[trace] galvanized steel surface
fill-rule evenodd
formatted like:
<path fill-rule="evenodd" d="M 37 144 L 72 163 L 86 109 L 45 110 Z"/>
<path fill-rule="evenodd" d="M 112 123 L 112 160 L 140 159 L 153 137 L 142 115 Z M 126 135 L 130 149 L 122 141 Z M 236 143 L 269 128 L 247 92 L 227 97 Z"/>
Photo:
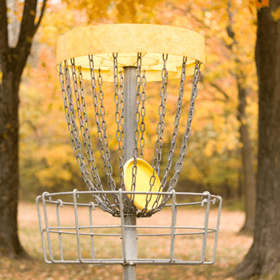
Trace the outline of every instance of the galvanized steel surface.
<path fill-rule="evenodd" d="M 111 225 L 95 225 L 93 222 L 94 215 L 98 215 L 98 210 L 95 214 L 96 209 L 101 206 L 92 202 L 88 203 L 79 202 L 79 200 L 93 194 L 93 192 L 87 191 L 79 191 L 55 193 L 51 194 L 46 192 L 36 198 L 40 230 L 42 241 L 44 257 L 45 261 L 49 263 L 81 263 L 101 265 L 108 264 L 112 264 L 133 265 L 137 264 L 158 265 L 183 265 L 206 264 L 211 264 L 215 261 L 220 220 L 222 201 L 221 197 L 212 195 L 208 192 L 200 193 L 189 193 L 170 191 L 172 192 L 155 192 L 152 194 L 167 195 L 171 198 L 171 202 L 165 205 L 165 209 L 171 209 L 171 223 L 163 226 L 147 225 L 132 225 L 124 223 L 127 216 L 123 208 L 123 198 L 133 192 L 120 191 L 97 191 L 98 195 L 115 194 L 120 202 L 120 218 L 114 218 L 117 224 Z M 149 237 L 170 237 L 169 255 L 163 259 L 160 254 L 154 258 L 135 258 L 128 257 L 126 248 L 128 238 L 127 233 L 129 229 L 139 230 L 142 229 L 153 230 L 155 229 L 164 231 L 161 233 L 143 233 L 137 234 L 136 238 Z M 175 238 L 180 237 L 185 239 L 202 236 L 202 240 L 200 250 L 200 257 L 195 260 L 186 260 L 180 259 L 174 253 L 176 247 Z M 95 251 L 95 247 L 99 245 L 94 243 L 94 237 L 110 238 L 108 237 L 117 237 L 121 239 L 122 254 L 122 258 L 97 258 Z M 178 219 L 181 209 L 187 209 L 194 206 L 199 207 L 204 210 L 204 222 L 199 226 L 191 226 L 187 224 L 177 226 Z M 64 206 L 73 208 L 73 224 L 69 226 L 61 226 L 61 221 L 65 222 L 62 212 Z M 71 255 L 63 249 L 67 246 L 67 235 L 76 236 L 76 241 L 77 255 Z M 80 225 L 80 218 L 79 214 L 80 208 L 88 208 L 88 225 Z M 211 209 L 215 203 L 218 207 L 218 211 L 215 215 L 215 225 L 209 228 L 209 220 Z M 212 254 L 206 256 L 210 235 L 213 242 L 211 246 Z M 115 233 L 97 233 L 99 229 L 109 229 L 119 231 Z M 82 238 L 89 240 L 87 248 L 82 247 Z M 49 219 L 55 220 L 55 224 L 50 224 Z M 191 202 L 179 202 L 183 198 Z M 82 257 L 86 250 L 88 257 Z M 184 232 L 177 232 L 184 229 Z"/>
<path fill-rule="evenodd" d="M 83 178 L 90 191 L 81 191 L 65 192 L 50 194 L 46 192 L 36 198 L 41 237 L 45 261 L 49 263 L 82 263 L 99 265 L 120 264 L 124 266 L 124 280 L 136 280 L 136 264 L 159 265 L 178 265 L 211 264 L 215 261 L 222 201 L 221 197 L 212 195 L 208 192 L 198 193 L 174 192 L 182 168 L 189 138 L 200 77 L 200 72 L 204 67 L 204 37 L 192 31 L 168 26 L 123 24 L 91 27 L 71 31 L 60 37 L 58 45 L 58 66 L 66 119 L 75 156 Z M 147 191 L 136 192 L 137 163 L 139 159 L 144 159 L 146 120 L 146 85 L 147 77 L 155 81 L 161 81 L 158 110 L 158 122 L 156 127 L 157 139 L 154 144 L 154 156 L 152 161 L 151 176 L 147 178 Z M 173 133 L 169 138 L 170 146 L 162 178 L 157 179 L 158 190 L 154 192 L 154 185 L 162 167 L 168 80 L 180 77 L 179 92 L 175 115 Z M 117 152 L 110 152 L 108 132 L 105 117 L 106 111 L 104 99 L 103 80 L 114 81 L 114 94 Z M 168 257 L 138 258 L 138 238 L 167 237 L 170 241 Z M 194 75 L 187 122 L 183 124 L 185 131 L 173 175 L 170 176 L 176 148 L 181 116 L 186 76 L 191 75 L 194 70 Z M 90 79 L 90 84 L 94 113 L 101 163 L 97 165 L 92 142 L 87 113 L 83 77 Z M 202 236 L 199 256 L 196 260 L 179 258 L 175 252 L 176 246 L 175 239 Z M 112 238 L 121 238 L 121 258 L 98 258 L 96 237 Z M 203 224 L 196 226 L 186 224 L 178 225 L 178 214 L 183 207 L 199 206 L 204 210 Z M 170 208 L 170 223 L 164 226 L 146 225 L 137 225 L 137 220 L 144 217 L 150 217 L 165 208 Z M 112 225 L 99 225 L 94 223 L 97 208 L 112 215 L 119 223 Z M 130 191 L 125 191 L 124 164 L 130 160 L 133 160 Z M 64 206 L 73 208 L 73 224 L 64 227 L 65 219 L 61 213 Z M 65 246 L 68 245 L 67 236 L 76 237 L 75 248 L 76 256 L 67 257 Z M 210 206 L 218 201 L 218 209 L 214 226 L 209 227 Z M 207 239 L 211 233 L 214 239 L 211 259 L 206 259 Z M 82 224 L 79 214 L 80 208 L 88 208 L 87 226 Z M 86 45 L 78 43 L 77 36 L 93 39 L 95 44 Z M 135 207 L 134 198 L 140 195 L 145 195 L 144 206 Z M 118 174 L 113 168 L 112 154 L 117 154 L 118 166 Z M 106 182 L 102 182 L 98 166 L 103 166 Z M 79 197 L 86 197 L 89 202 L 81 203 Z M 108 34 L 111 39 L 116 36 L 122 40 L 107 40 Z M 48 222 L 55 214 L 55 224 Z M 138 233 L 142 228 L 152 232 Z M 85 250 L 82 240 L 88 238 Z M 117 230 L 113 233 L 107 233 L 106 229 Z M 162 232 L 153 233 L 154 228 Z M 100 234 L 99 229 L 106 230 Z M 84 257 L 84 249 L 88 256 Z"/>

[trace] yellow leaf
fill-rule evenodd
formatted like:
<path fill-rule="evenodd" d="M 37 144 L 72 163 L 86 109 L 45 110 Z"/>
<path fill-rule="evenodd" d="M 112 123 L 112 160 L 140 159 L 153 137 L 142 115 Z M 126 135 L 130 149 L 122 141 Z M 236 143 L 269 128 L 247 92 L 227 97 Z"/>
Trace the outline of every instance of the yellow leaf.
<path fill-rule="evenodd" d="M 272 12 L 272 17 L 273 15 L 274 21 L 276 21 L 277 22 L 280 18 L 280 6 L 276 11 Z"/>

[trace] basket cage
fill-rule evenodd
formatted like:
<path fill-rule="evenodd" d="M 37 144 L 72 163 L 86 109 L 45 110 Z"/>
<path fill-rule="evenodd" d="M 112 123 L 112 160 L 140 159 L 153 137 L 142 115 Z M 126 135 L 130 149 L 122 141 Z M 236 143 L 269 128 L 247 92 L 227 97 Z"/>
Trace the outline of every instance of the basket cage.
<path fill-rule="evenodd" d="M 130 192 L 120 189 L 116 191 L 96 191 L 100 194 L 114 194 L 120 203 L 120 217 L 116 218 L 100 209 L 100 205 L 91 201 L 91 195 L 97 195 L 90 191 L 81 191 L 75 190 L 71 192 L 57 193 L 50 194 L 46 192 L 36 200 L 44 258 L 47 263 L 79 263 L 99 265 L 110 265 L 114 264 L 129 265 L 141 264 L 154 265 L 188 265 L 211 264 L 215 261 L 222 201 L 221 197 L 212 195 L 208 192 L 200 193 L 172 192 L 161 192 L 155 193 L 161 196 L 168 195 L 170 198 L 164 206 L 161 212 L 147 219 L 140 219 L 138 225 L 129 225 L 124 222 L 125 216 L 124 208 L 122 203 L 124 199 Z M 137 258 L 131 258 L 126 254 L 130 231 L 137 229 Z M 200 209 L 200 217 L 191 218 L 193 209 Z M 147 192 L 140 195 L 147 195 Z"/>
<path fill-rule="evenodd" d="M 135 215 L 139 217 L 149 217 L 162 209 L 170 198 L 169 194 L 176 186 L 183 164 L 184 157 L 187 150 L 187 144 L 191 129 L 191 124 L 194 111 L 194 104 L 198 89 L 197 85 L 200 78 L 200 68 L 201 64 L 198 60 L 194 62 L 194 73 L 190 100 L 188 117 L 186 123 L 180 122 L 180 118 L 184 109 L 182 105 L 185 91 L 186 70 L 188 63 L 188 57 L 182 57 L 181 72 L 179 83 L 179 91 L 176 111 L 174 115 L 174 126 L 172 134 L 168 138 L 170 147 L 167 156 L 167 160 L 163 167 L 163 138 L 165 126 L 167 92 L 168 74 L 167 64 L 168 54 L 162 54 L 161 84 L 158 105 L 158 122 L 156 128 L 157 138 L 154 144 L 154 156 L 152 162 L 153 171 L 149 181 L 149 192 L 146 196 L 146 202 L 142 210 L 134 206 L 135 192 L 137 188 L 136 182 L 137 170 L 137 159 L 144 158 L 145 134 L 146 109 L 145 105 L 146 97 L 146 80 L 145 67 L 141 64 L 145 54 L 139 53 L 135 54 L 135 65 L 133 66 L 135 75 L 135 90 L 136 96 L 135 103 L 136 109 L 135 118 L 135 131 L 125 131 L 125 78 L 125 68 L 118 62 L 119 54 L 113 52 L 110 57 L 113 71 L 111 75 L 114 85 L 114 99 L 115 107 L 108 110 L 115 110 L 115 120 L 109 120 L 116 122 L 116 138 L 109 140 L 118 142 L 117 152 L 111 153 L 109 149 L 109 143 L 106 119 L 105 117 L 104 94 L 102 86 L 102 73 L 110 74 L 106 67 L 96 69 L 93 55 L 88 55 L 87 68 L 81 63 L 77 64 L 74 57 L 58 64 L 58 68 L 67 123 L 77 162 L 84 180 L 96 203 L 100 208 L 116 217 L 120 217 L 122 206 L 124 215 Z M 94 118 L 97 138 L 98 138 L 100 158 L 102 159 L 104 172 L 108 182 L 102 182 L 100 174 L 100 164 L 96 164 L 96 157 L 92 142 L 86 105 L 86 99 L 83 75 L 89 75 L 90 83 L 90 93 L 94 107 Z M 133 134 L 133 145 L 131 149 L 133 156 L 132 178 L 130 187 L 125 186 L 124 181 L 125 147 L 125 133 Z M 176 147 L 178 139 L 179 125 L 185 127 L 185 132 L 182 139 L 181 147 Z M 119 198 L 114 192 L 120 189 L 132 192 L 123 198 L 121 206 Z M 154 189 L 155 177 L 159 175 L 160 167 L 163 171 L 158 189 Z M 118 161 L 118 170 L 113 170 L 112 163 L 113 159 Z M 179 149 L 179 158 L 174 162 L 175 148 Z M 113 174 L 118 174 L 121 183 L 117 184 Z M 163 195 L 151 193 L 156 191 L 167 193 Z M 111 191 L 110 195 L 105 191 Z M 115 159 L 110 158 L 115 155 Z"/>

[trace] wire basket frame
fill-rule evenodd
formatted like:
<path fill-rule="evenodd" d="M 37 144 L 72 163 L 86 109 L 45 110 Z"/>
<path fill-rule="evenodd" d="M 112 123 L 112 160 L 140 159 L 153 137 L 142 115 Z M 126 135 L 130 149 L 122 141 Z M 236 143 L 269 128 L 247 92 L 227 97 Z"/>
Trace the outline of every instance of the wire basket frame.
<path fill-rule="evenodd" d="M 85 90 L 83 84 L 83 70 L 81 66 L 76 66 L 74 57 L 59 64 L 59 74 L 66 117 L 72 143 L 77 161 L 84 180 L 95 200 L 102 210 L 110 213 L 114 216 L 120 216 L 121 203 L 113 191 L 111 201 L 103 190 L 115 191 L 121 189 L 125 190 L 124 185 L 123 173 L 125 153 L 124 144 L 124 107 L 123 109 L 125 75 L 118 63 L 118 53 L 113 53 L 114 85 L 115 119 L 117 125 L 116 138 L 118 145 L 117 153 L 119 162 L 118 173 L 121 185 L 117 186 L 113 175 L 114 171 L 111 162 L 111 155 L 108 144 L 107 127 L 105 119 L 104 93 L 102 87 L 102 78 L 101 71 L 96 75 L 93 55 L 88 55 L 88 61 L 90 72 L 91 92 L 94 109 L 94 118 L 103 166 L 107 179 L 107 184 L 101 181 L 95 158 L 91 137 L 85 99 Z M 138 53 L 136 59 L 135 74 L 136 93 L 135 100 L 137 108 L 135 117 L 136 127 L 135 131 L 129 132 L 134 134 L 134 143 L 133 152 L 134 164 L 132 170 L 131 196 L 124 198 L 124 213 L 144 217 L 150 216 L 164 208 L 165 204 L 169 198 L 169 195 L 157 196 L 156 200 L 151 203 L 151 193 L 147 194 L 145 207 L 140 210 L 134 207 L 134 192 L 136 188 L 137 159 L 144 157 L 143 148 L 145 144 L 145 101 L 146 97 L 145 86 L 146 82 L 145 71 L 142 67 L 143 53 Z M 187 150 L 187 144 L 191 129 L 191 124 L 194 112 L 194 105 L 198 89 L 197 85 L 200 78 L 200 62 L 196 60 L 188 118 L 185 124 L 185 131 L 180 151 L 180 156 L 175 165 L 173 176 L 168 182 L 175 152 L 181 114 L 188 57 L 182 57 L 181 77 L 179 83 L 179 92 L 172 136 L 168 157 L 159 188 L 158 192 L 165 191 L 169 192 L 175 188 L 183 165 L 183 160 Z M 163 135 L 165 126 L 168 72 L 167 66 L 168 55 L 162 54 L 162 66 L 160 96 L 158 111 L 159 119 L 157 126 L 157 139 L 154 146 L 155 154 L 152 164 L 153 170 L 149 183 L 150 193 L 155 183 L 155 174 L 158 174 L 162 159 Z"/>
<path fill-rule="evenodd" d="M 111 264 L 133 265 L 137 264 L 158 265 L 186 265 L 211 264 L 215 261 L 219 228 L 222 201 L 221 197 L 212 195 L 208 192 L 201 193 L 167 192 L 157 192 L 160 196 L 167 195 L 172 198 L 164 205 L 165 225 L 154 225 L 153 223 L 134 225 L 125 225 L 124 220 L 125 214 L 123 206 L 120 210 L 120 219 L 113 218 L 115 224 L 100 224 L 100 205 L 92 202 L 83 202 L 92 192 L 75 190 L 71 192 L 56 193 L 50 194 L 45 192 L 42 196 L 38 196 L 36 200 L 44 258 L 47 263 L 80 263 L 100 265 Z M 138 230 L 137 236 L 138 242 L 138 253 L 139 257 L 132 259 L 126 255 L 127 237 L 127 228 L 133 228 Z M 141 242 L 146 238 L 156 238 L 158 242 L 167 244 L 167 250 L 156 255 L 150 241 L 148 256 L 141 252 Z M 187 212 L 190 207 L 197 207 L 203 211 L 203 218 L 198 225 L 189 224 Z M 109 258 L 104 252 L 104 239 L 106 239 L 106 248 L 119 243 L 119 252 L 114 251 L 115 258 Z M 117 191 L 98 191 L 99 194 L 115 194 L 121 202 L 130 192 L 119 190 Z M 185 246 L 189 248 L 191 243 L 196 253 L 180 255 L 177 251 L 178 247 Z M 144 248 L 146 243 L 142 243 Z M 213 208 L 214 204 L 218 205 Z"/>

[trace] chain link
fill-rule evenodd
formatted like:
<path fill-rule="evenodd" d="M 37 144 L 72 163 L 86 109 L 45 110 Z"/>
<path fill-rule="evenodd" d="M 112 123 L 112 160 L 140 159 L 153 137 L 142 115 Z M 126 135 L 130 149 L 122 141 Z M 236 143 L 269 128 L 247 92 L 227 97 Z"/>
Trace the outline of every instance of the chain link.
<path fill-rule="evenodd" d="M 121 127 L 122 139 L 124 139 L 124 133 L 123 129 L 124 123 L 124 75 L 123 70 L 120 75 L 120 100 L 121 98 L 120 104 L 121 118 L 120 123 Z M 123 159 L 124 157 L 124 147 L 122 145 L 121 152 Z"/>
<path fill-rule="evenodd" d="M 118 53 L 113 53 L 114 76 L 114 88 L 115 90 L 114 99 L 116 107 L 115 119 L 117 126 L 116 137 L 118 144 L 118 151 L 119 167 L 120 183 L 120 187 L 124 190 L 125 190 L 124 183 L 124 172 L 123 168 L 124 162 L 124 148 L 123 144 L 124 140 L 123 125 L 124 118 L 123 97 L 123 82 L 124 80 L 122 72 L 120 78 L 120 82 L 119 84 L 118 71 Z M 130 203 L 131 204 L 126 196 L 123 198 L 124 210 L 128 214 L 131 207 Z M 119 91 L 119 87 L 120 85 L 120 89 Z"/>
<path fill-rule="evenodd" d="M 114 180 L 112 175 L 113 173 L 113 169 L 110 162 L 110 152 L 108 146 L 108 139 L 106 129 L 107 131 L 107 125 L 105 119 L 105 109 L 103 101 L 104 99 L 104 93 L 102 89 L 103 81 L 103 77 L 102 79 L 100 68 L 99 71 L 98 79 L 99 91 L 99 95 L 100 107 L 99 111 L 102 119 L 101 128 L 103 131 L 103 138 L 104 156 L 103 161 L 105 158 L 104 167 L 104 168 L 107 178 L 108 185 L 110 190 L 116 190 L 116 184 Z M 113 193 L 113 199 L 117 206 L 119 207 L 119 200 L 117 195 Z M 102 154 L 102 147 L 100 150 Z"/>
<path fill-rule="evenodd" d="M 97 128 L 97 137 L 99 142 L 100 148 L 100 154 L 104 164 L 104 169 L 107 179 L 108 186 L 110 190 L 116 190 L 115 181 L 113 180 L 112 173 L 113 171 L 110 162 L 110 153 L 108 147 L 108 138 L 106 132 L 107 126 L 105 120 L 105 108 L 103 104 L 104 95 L 102 89 L 102 83 L 103 81 L 101 75 L 98 76 L 98 80 L 99 90 L 98 97 L 96 91 L 96 81 L 94 69 L 94 65 L 93 56 L 89 54 L 89 64 L 91 79 L 91 84 L 93 101 L 95 116 L 95 120 Z M 116 195 L 113 195 L 113 199 L 118 207 L 118 199 Z M 117 215 L 115 208 L 113 208 L 115 211 L 114 215 Z M 99 110 L 99 101 L 101 105 Z"/>
<path fill-rule="evenodd" d="M 121 188 L 125 190 L 124 181 L 124 172 L 123 168 L 124 154 L 124 147 L 123 143 L 124 139 L 124 133 L 123 129 L 124 123 L 124 75 L 123 70 L 120 75 L 120 101 L 119 105 L 120 113 L 120 119 L 121 135 L 122 143 L 121 147 L 118 148 L 118 156 L 122 158 L 121 159 L 122 163 L 119 166 L 119 171 L 121 182 Z M 128 197 L 124 195 L 123 199 L 124 209 L 125 213 L 130 213 L 130 212 L 134 213 L 135 211 Z"/>
<path fill-rule="evenodd" d="M 200 71 L 200 67 L 201 63 L 198 61 L 196 61 L 194 72 L 193 84 L 190 104 L 188 118 L 183 140 L 180 151 L 180 156 L 175 166 L 175 173 L 171 180 L 169 185 L 168 192 L 172 191 L 175 187 L 178 181 L 179 175 L 182 169 L 184 157 L 187 151 L 187 147 L 188 139 L 190 135 L 191 127 L 191 123 L 193 118 L 194 112 L 195 99 L 197 96 L 198 89 L 197 85 L 201 75 Z M 168 156 L 168 161 L 166 169 L 165 168 L 163 179 L 159 191 L 160 191 L 165 187 L 168 174 L 171 168 L 173 155 L 175 150 L 176 144 L 176 140 L 179 130 L 179 122 L 181 114 L 182 106 L 182 100 L 184 93 L 184 88 L 186 73 L 186 69 L 187 59 L 185 56 L 183 59 L 181 76 L 180 85 L 180 89 L 175 119 L 174 130 L 172 135 L 171 144 L 170 150 Z M 145 216 L 150 216 L 155 213 L 161 210 L 165 205 L 170 197 L 169 195 L 163 196 L 160 203 L 160 195 L 158 195 L 156 200 L 153 204 L 152 209 Z"/>
<path fill-rule="evenodd" d="M 141 117 L 140 130 L 141 134 L 140 141 L 140 153 L 139 158 L 140 158 L 144 159 L 144 155 L 145 137 L 144 139 L 145 124 L 144 120 L 146 113 L 145 102 L 146 98 L 146 94 L 145 90 L 146 82 L 145 70 L 143 70 L 142 73 L 142 85 L 141 100 L 141 104 L 142 104 L 140 113 Z"/>
<path fill-rule="evenodd" d="M 120 123 L 122 128 L 121 130 L 122 132 L 122 139 L 124 139 L 123 124 L 124 126 L 124 76 L 123 72 L 121 72 L 120 79 L 120 96 L 121 100 L 120 103 L 121 119 Z M 121 148 L 124 150 L 124 147 Z"/>
<path fill-rule="evenodd" d="M 103 160 L 104 165 L 104 169 L 107 179 L 108 186 L 111 191 L 116 189 L 115 183 L 112 176 L 112 171 L 113 173 L 112 167 L 110 163 L 110 154 L 108 146 L 107 125 L 105 119 L 105 108 L 103 102 L 104 98 L 104 94 L 102 88 L 103 80 L 99 70 L 98 82 L 99 88 L 98 97 L 96 91 L 96 82 L 94 68 L 94 64 L 93 57 L 91 54 L 89 57 L 89 63 L 91 78 L 92 91 L 93 97 L 93 101 L 95 113 L 95 119 L 97 127 L 97 134 L 100 146 L 100 154 Z M 100 103 L 100 109 L 99 106 L 99 101 Z"/>
<path fill-rule="evenodd" d="M 116 188 L 115 182 L 113 179 L 112 175 L 113 171 L 112 167 L 110 163 L 110 154 L 108 146 L 107 128 L 107 124 L 105 120 L 105 109 L 103 101 L 104 99 L 104 93 L 102 89 L 103 81 L 103 77 L 102 79 L 100 68 L 99 70 L 98 80 L 99 90 L 99 96 L 100 105 L 99 112 L 101 116 L 102 121 L 101 124 L 101 128 L 103 132 L 103 138 L 102 136 L 104 151 L 104 169 L 108 179 L 108 185 L 110 190 L 115 190 Z M 102 147 L 101 150 L 103 152 Z"/>
<path fill-rule="evenodd" d="M 68 65 L 67 61 L 64 62 L 64 66 L 65 78 L 64 76 L 61 63 L 59 66 L 61 68 L 59 69 L 60 73 L 59 74 L 62 90 L 62 97 L 63 97 L 65 113 L 68 127 L 70 134 L 71 139 L 75 154 L 77 160 L 79 165 L 79 167 L 86 182 L 91 181 L 90 175 L 87 171 L 86 168 L 86 164 L 83 156 L 82 155 L 81 143 L 79 140 L 78 136 L 78 132 L 75 120 L 75 114 L 73 106 L 72 97 L 72 90 L 71 90 Z M 66 92 L 65 85 L 66 84 L 67 91 Z M 88 186 L 91 187 L 91 185 Z"/>
<path fill-rule="evenodd" d="M 118 54 L 113 53 L 114 73 L 114 88 L 115 90 L 114 99 L 116 107 L 115 119 L 117 126 L 116 137 L 118 144 L 118 150 L 119 168 L 120 182 L 120 186 L 123 190 L 124 188 L 124 174 L 123 170 L 124 160 L 123 133 L 122 127 L 123 115 L 123 109 L 122 111 L 123 101 L 122 99 L 123 95 L 123 77 L 121 74 L 120 83 L 120 89 L 121 95 L 119 92 L 118 71 L 118 62 L 117 60 Z"/>
<path fill-rule="evenodd" d="M 198 61 L 196 61 L 196 65 L 195 65 L 193 81 L 192 91 L 190 104 L 188 118 L 186 128 L 184 135 L 183 141 L 180 150 L 180 155 L 178 160 L 175 166 L 175 173 L 170 182 L 169 186 L 168 191 L 170 191 L 175 188 L 176 185 L 178 181 L 178 178 L 183 166 L 183 160 L 185 155 L 187 151 L 188 146 L 187 145 L 191 130 L 191 123 L 193 118 L 195 105 L 195 98 L 197 97 L 198 89 L 197 85 L 199 80 L 200 80 L 201 74 L 200 69 L 201 63 Z"/>
<path fill-rule="evenodd" d="M 142 53 L 137 53 L 137 61 L 136 80 L 136 85 L 137 89 L 136 98 L 136 104 L 137 108 L 135 120 L 136 120 L 135 139 L 135 147 L 133 152 L 134 164 L 133 162 L 132 173 L 132 180 L 131 191 L 135 191 L 136 187 L 137 164 L 138 152 L 138 148 L 139 132 L 138 127 L 140 120 L 140 116 L 139 107 L 141 96 L 140 92 L 141 82 L 141 71 L 142 57 Z M 135 194 L 131 194 L 131 200 L 133 203 Z"/>
<path fill-rule="evenodd" d="M 162 57 L 163 61 L 163 66 L 161 74 L 162 82 L 161 88 L 160 91 L 161 102 L 159 106 L 158 113 L 160 118 L 159 119 L 159 123 L 158 121 L 157 128 L 158 138 L 155 144 L 155 156 L 152 163 L 153 167 L 153 173 L 151 177 L 149 182 L 150 188 L 150 192 L 152 191 L 152 187 L 154 186 L 156 178 L 155 174 L 159 174 L 159 169 L 162 156 L 163 136 L 165 124 L 166 106 L 167 92 L 168 74 L 166 66 L 167 58 L 168 60 L 168 55 L 163 53 Z M 147 211 L 148 204 L 149 204 L 152 198 L 152 194 L 146 196 L 146 203 L 143 212 Z"/>
<path fill-rule="evenodd" d="M 83 84 L 83 79 L 82 74 L 81 67 L 78 68 L 78 81 L 77 78 L 75 63 L 75 59 L 71 59 L 71 67 L 75 94 L 76 102 L 77 113 L 79 118 L 80 128 L 84 145 L 84 147 L 88 160 L 88 162 L 91 168 L 91 172 L 95 183 L 99 190 L 103 190 L 98 172 L 96 166 L 96 162 L 95 162 L 89 129 L 87 116 L 85 100 Z M 79 88 L 77 87 L 79 82 Z M 80 87 L 80 92 L 79 90 Z"/>
<path fill-rule="evenodd" d="M 76 106 L 80 125 L 80 129 L 82 136 L 84 147 L 93 178 L 93 179 L 99 190 L 103 191 L 104 190 L 101 183 L 101 180 L 98 173 L 94 156 L 89 129 L 88 124 L 87 114 L 85 100 L 83 83 L 83 79 L 81 67 L 79 65 L 78 72 L 78 80 L 77 82 L 77 77 L 75 64 L 75 60 L 71 58 L 71 66 L 73 82 L 75 94 L 76 102 Z M 101 194 L 102 197 L 107 206 L 110 206 L 110 202 L 105 194 Z M 78 86 L 78 82 L 79 80 L 79 89 Z M 82 104 L 82 110 L 81 107 L 81 102 Z M 79 90 L 80 87 L 80 92 Z"/>
<path fill-rule="evenodd" d="M 159 191 L 161 191 L 165 188 L 167 181 L 168 176 L 172 165 L 173 157 L 175 151 L 176 145 L 176 141 L 179 131 L 179 123 L 181 115 L 182 108 L 182 104 L 184 93 L 184 88 L 186 75 L 187 57 L 183 57 L 181 72 L 180 84 L 178 101 L 177 102 L 177 106 L 175 118 L 174 123 L 174 129 L 172 134 L 171 139 L 170 149 L 168 155 L 167 165 L 165 169 L 163 174 L 163 178 L 161 181 L 161 185 Z M 158 196 L 153 206 L 153 208 L 157 208 L 157 206 L 159 202 L 160 196 Z"/>
<path fill-rule="evenodd" d="M 76 124 L 75 117 L 75 112 L 73 104 L 72 95 L 72 91 L 70 81 L 70 76 L 68 66 L 68 62 L 64 60 L 64 74 L 63 72 L 61 62 L 59 65 L 59 77 L 61 85 L 62 91 L 62 97 L 64 102 L 64 106 L 66 118 L 72 144 L 77 162 L 83 178 L 90 191 L 97 191 L 96 187 L 92 183 L 92 179 L 90 174 L 87 170 L 86 162 L 84 157 L 82 154 L 82 149 L 78 134 L 78 128 Z M 108 207 L 106 201 L 103 201 L 99 194 L 93 194 L 96 201 L 104 211 L 114 214 L 114 211 Z M 65 83 L 67 89 L 65 89 Z"/>
<path fill-rule="evenodd" d="M 158 140 L 157 140 L 155 145 L 156 155 L 154 159 L 153 165 L 155 166 L 155 170 L 159 175 L 159 168 L 162 156 L 163 136 L 165 125 L 166 105 L 167 93 L 168 73 L 166 68 L 166 64 L 168 57 L 168 55 L 163 54 L 162 58 L 163 60 L 163 68 L 161 74 L 162 81 L 162 85 L 160 91 L 161 103 L 158 110 L 158 115 L 159 113 L 160 118 L 159 122 L 157 126 Z"/>

